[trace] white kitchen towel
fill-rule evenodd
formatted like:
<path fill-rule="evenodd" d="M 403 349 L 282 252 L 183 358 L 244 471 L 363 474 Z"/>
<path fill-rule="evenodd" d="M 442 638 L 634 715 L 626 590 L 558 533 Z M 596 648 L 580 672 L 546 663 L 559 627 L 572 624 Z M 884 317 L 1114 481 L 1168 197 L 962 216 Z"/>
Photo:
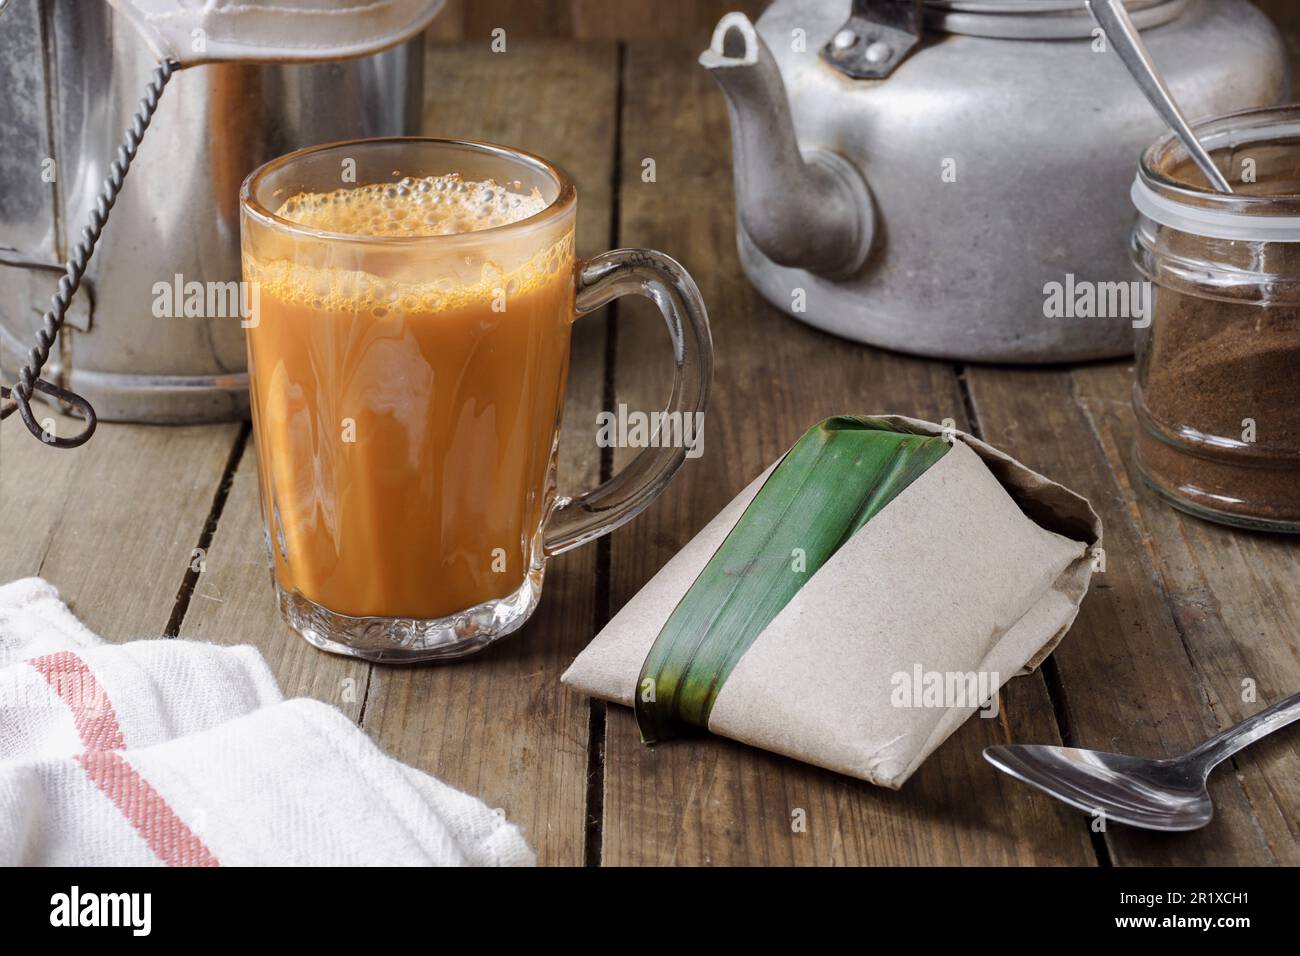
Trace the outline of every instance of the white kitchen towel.
<path fill-rule="evenodd" d="M 257 650 L 172 639 L 108 645 L 79 623 L 47 582 L 31 577 L 0 587 L 0 865 L 529 865 L 535 860 L 519 829 L 480 801 L 384 755 L 360 729 L 335 708 L 308 699 L 285 701 Z"/>

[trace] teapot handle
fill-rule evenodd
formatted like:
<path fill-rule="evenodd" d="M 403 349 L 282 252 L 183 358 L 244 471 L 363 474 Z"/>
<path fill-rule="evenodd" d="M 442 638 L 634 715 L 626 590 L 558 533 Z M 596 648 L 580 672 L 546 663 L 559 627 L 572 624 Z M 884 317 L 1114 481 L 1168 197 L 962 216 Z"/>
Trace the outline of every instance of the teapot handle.
<path fill-rule="evenodd" d="M 923 28 L 922 0 L 853 0 L 849 18 L 832 36 L 820 52 L 822 59 L 838 71 L 854 79 L 882 79 L 889 76 L 919 42 Z"/>

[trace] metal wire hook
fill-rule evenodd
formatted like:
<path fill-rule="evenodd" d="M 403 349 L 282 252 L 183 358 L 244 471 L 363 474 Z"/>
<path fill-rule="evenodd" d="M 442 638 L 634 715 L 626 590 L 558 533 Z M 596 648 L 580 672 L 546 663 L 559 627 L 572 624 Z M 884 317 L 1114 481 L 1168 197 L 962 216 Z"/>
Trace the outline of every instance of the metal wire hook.
<path fill-rule="evenodd" d="M 11 389 L 0 386 L 0 399 L 10 400 L 0 403 L 0 421 L 17 410 L 30 433 L 52 447 L 73 448 L 85 443 L 95 431 L 97 418 L 91 403 L 77 394 L 42 380 L 40 375 L 64 321 L 67 310 L 80 284 L 139 146 L 157 108 L 162 92 L 181 64 L 166 59 L 157 66 L 113 160 L 86 224 L 82 229 L 82 239 L 74 248 L 36 337 L 36 343 L 28 353 L 28 361 L 19 372 L 18 380 Z M 37 390 L 79 409 L 86 424 L 81 432 L 69 438 L 52 437 L 38 423 L 31 408 L 31 398 Z"/>
<path fill-rule="evenodd" d="M 95 432 L 97 425 L 97 415 L 89 402 L 77 394 L 37 378 L 33 383 L 34 389 L 75 407 L 86 424 L 80 432 L 69 438 L 61 438 L 46 430 L 36 419 L 30 402 L 6 387 L 0 385 L 0 398 L 12 399 L 0 406 L 0 419 L 6 418 L 16 410 L 31 433 L 47 444 L 57 448 L 73 448 L 85 443 Z"/>

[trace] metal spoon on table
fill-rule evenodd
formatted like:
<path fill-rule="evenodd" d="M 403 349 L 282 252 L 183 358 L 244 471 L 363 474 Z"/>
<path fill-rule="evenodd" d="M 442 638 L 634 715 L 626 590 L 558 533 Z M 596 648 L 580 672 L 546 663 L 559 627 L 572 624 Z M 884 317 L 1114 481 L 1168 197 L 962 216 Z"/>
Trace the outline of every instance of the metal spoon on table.
<path fill-rule="evenodd" d="M 1172 96 L 1124 5 L 1124 0 L 1085 0 L 1087 7 L 1147 99 L 1176 135 L 1194 162 L 1218 192 L 1230 194 L 1234 192 L 1226 179 L 1214 164 L 1208 153 L 1196 138 L 1190 126 Z"/>
<path fill-rule="evenodd" d="M 1219 734 L 1184 755 L 1173 759 L 1148 759 L 1106 752 L 1042 745 L 995 746 L 984 749 L 984 758 L 1001 770 L 1087 813 L 1101 812 L 1107 820 L 1152 830 L 1183 831 L 1204 827 L 1213 817 L 1213 805 L 1205 784 L 1212 769 L 1229 756 L 1300 718 L 1300 693 L 1296 693 Z"/>

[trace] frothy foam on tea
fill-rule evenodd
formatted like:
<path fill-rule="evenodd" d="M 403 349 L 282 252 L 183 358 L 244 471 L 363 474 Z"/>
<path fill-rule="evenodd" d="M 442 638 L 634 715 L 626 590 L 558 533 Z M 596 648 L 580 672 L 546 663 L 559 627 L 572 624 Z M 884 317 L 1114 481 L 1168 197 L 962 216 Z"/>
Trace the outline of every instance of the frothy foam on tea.
<path fill-rule="evenodd" d="M 263 261 L 244 253 L 245 280 L 257 282 L 264 294 L 287 303 L 343 313 L 368 312 L 377 317 L 459 308 L 501 295 L 511 299 L 554 281 L 571 270 L 574 253 L 571 230 L 520 264 L 505 270 L 493 260 L 484 262 L 479 275 L 407 281 L 334 267 L 320 268 L 290 259 Z M 327 193 L 298 193 L 281 204 L 275 214 L 296 224 L 328 232 L 367 237 L 423 237 L 468 233 L 517 222 L 541 212 L 548 205 L 536 188 L 529 194 L 514 192 L 492 180 L 472 182 L 454 174 L 343 188 Z"/>
<path fill-rule="evenodd" d="M 339 189 L 328 193 L 300 193 L 288 199 L 276 211 L 277 216 L 307 227 L 330 232 L 369 237 L 423 237 L 473 232 L 517 222 L 541 212 L 547 204 L 536 187 L 528 194 L 514 191 L 492 180 L 466 181 L 457 173 L 419 178 L 406 177 L 395 183 L 379 183 Z"/>

